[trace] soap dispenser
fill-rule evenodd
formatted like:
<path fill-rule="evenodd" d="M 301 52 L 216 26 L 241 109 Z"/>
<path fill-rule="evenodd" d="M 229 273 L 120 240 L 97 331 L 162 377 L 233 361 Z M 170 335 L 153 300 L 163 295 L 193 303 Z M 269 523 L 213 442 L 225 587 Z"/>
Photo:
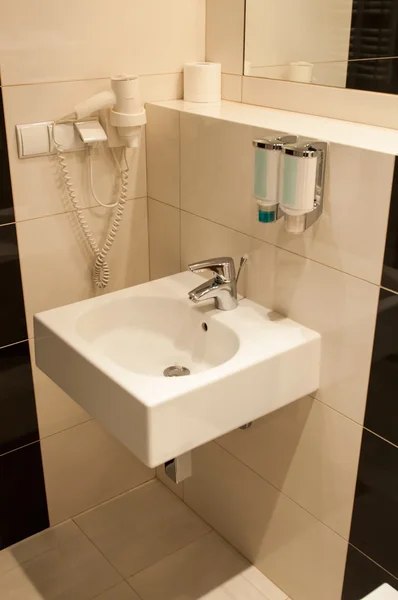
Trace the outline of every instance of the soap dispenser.
<path fill-rule="evenodd" d="M 278 215 L 278 205 L 279 201 L 278 192 L 280 174 L 281 154 L 283 149 L 286 144 L 294 144 L 297 140 L 297 136 L 290 135 L 271 139 L 257 139 L 253 141 L 254 153 L 255 158 L 254 163 L 254 195 L 257 201 L 258 213 L 258 220 L 262 223 L 271 223 L 277 220 L 281 215 Z"/>
<path fill-rule="evenodd" d="M 326 166 L 327 144 L 323 142 L 314 141 L 300 144 L 285 145 L 282 150 L 281 163 L 279 174 L 279 200 L 280 210 L 284 213 L 285 230 L 290 233 L 302 233 L 316 222 L 323 210 L 323 202 Z"/>

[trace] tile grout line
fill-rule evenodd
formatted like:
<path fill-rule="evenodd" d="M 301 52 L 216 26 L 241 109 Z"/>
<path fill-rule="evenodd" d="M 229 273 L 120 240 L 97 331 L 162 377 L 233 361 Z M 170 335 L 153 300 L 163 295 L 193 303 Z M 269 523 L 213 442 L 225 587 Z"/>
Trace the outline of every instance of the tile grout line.
<path fill-rule="evenodd" d="M 90 537 L 75 520 L 76 518 L 105 504 L 112 502 L 118 498 L 128 493 L 131 493 L 149 483 L 151 483 L 152 479 L 115 497 L 93 507 L 84 512 L 67 519 L 63 522 L 69 521 L 73 521 L 80 531 L 99 552 L 111 566 L 134 591 L 139 595 L 128 580 L 132 578 L 162 561 L 166 558 L 182 550 L 188 546 L 196 542 L 206 536 L 214 532 L 214 529 L 178 497 L 177 500 L 186 506 L 190 510 L 199 517 L 201 521 L 205 523 L 210 527 L 210 531 L 206 531 L 201 535 L 180 547 L 166 554 L 161 558 L 130 575 L 124 576 L 118 569 Z M 159 484 L 175 496 L 159 479 Z"/>
<path fill-rule="evenodd" d="M 11 88 L 29 86 L 52 85 L 61 84 L 94 82 L 95 81 L 109 81 L 109 77 L 105 76 L 99 77 L 83 78 L 54 80 L 50 81 L 46 80 L 40 81 L 5 84 L 0 81 L 0 88 Z M 146 73 L 138 75 L 141 78 L 146 78 L 167 76 L 178 75 L 182 75 L 183 71 L 174 71 L 163 73 Z"/>
<path fill-rule="evenodd" d="M 30 338 L 28 337 L 26 338 L 25 338 L 16 342 L 13 342 L 0 347 L 0 351 L 4 349 L 6 349 L 29 341 Z"/>
<path fill-rule="evenodd" d="M 10 224 L 14 224 L 18 227 L 21 224 L 27 223 L 32 221 L 36 221 L 40 219 L 44 219 L 64 215 L 70 215 L 76 213 L 76 209 L 72 208 L 61 211 L 48 214 L 41 215 L 24 219 L 17 220 Z M 146 196 L 137 196 L 139 197 L 130 198 L 125 202 L 132 202 L 144 200 L 146 199 Z M 78 210 L 85 211 L 100 208 L 97 204 L 94 204 L 83 208 Z"/>
<path fill-rule="evenodd" d="M 126 581 L 124 577 L 119 571 L 111 562 L 108 558 L 102 551 L 94 542 L 85 532 L 79 525 L 76 521 L 74 517 L 70 518 L 82 534 L 99 553 L 106 561 L 119 576 L 121 577 L 122 581 Z M 112 586 L 112 587 L 107 589 L 111 589 L 116 586 Z M 117 585 L 121 583 L 121 581 L 119 581 Z M 106 591 L 108 590 L 103 590 Z"/>
<path fill-rule="evenodd" d="M 238 554 L 246 561 L 252 566 L 256 568 L 260 573 L 266 577 L 252 562 L 238 549 L 222 534 L 217 530 L 196 511 L 189 503 L 184 500 L 183 502 L 203 521 L 208 525 L 211 529 L 210 533 L 214 532 L 230 546 L 234 549 L 237 554 Z M 279 587 L 275 582 L 268 577 L 269 580 L 277 587 Z M 289 600 L 289 598 L 286 594 L 286 599 L 284 600 Z M 286 593 L 282 590 L 281 590 L 284 594 Z"/>
<path fill-rule="evenodd" d="M 132 575 L 126 576 L 129 577 L 125 579 L 129 584 L 128 579 L 131 579 L 149 569 L 153 567 L 161 562 L 165 559 L 181 551 L 202 539 L 207 536 L 213 533 L 219 534 L 209 525 L 210 530 L 202 534 L 195 539 L 180 547 L 166 554 L 161 558 L 157 560 L 153 563 L 143 568 L 136 572 Z M 180 498 L 179 501 L 192 511 L 202 521 L 208 525 L 208 523 L 199 515 L 184 502 Z M 167 489 L 169 489 L 161 481 L 160 483 Z M 133 590 L 136 591 L 131 584 L 130 584 Z"/>
<path fill-rule="evenodd" d="M 350 542 L 346 538 L 316 516 L 306 508 L 304 507 L 295 500 L 288 495 L 283 491 L 278 488 L 272 483 L 267 479 L 258 473 L 251 467 L 244 462 L 238 457 L 218 443 L 217 440 L 212 441 L 222 450 L 223 450 L 233 458 L 239 462 L 248 469 L 255 475 L 289 500 L 313 518 L 324 526 L 331 531 L 341 539 L 348 544 Z"/>
<path fill-rule="evenodd" d="M 393 574 L 378 563 L 368 555 L 364 552 L 362 551 L 356 546 L 350 542 L 349 541 L 349 546 L 350 546 L 360 553 L 363 556 L 369 560 L 378 567 L 397 581 L 398 581 L 398 577 Z"/>
<path fill-rule="evenodd" d="M 140 488 L 152 483 L 152 482 L 156 481 L 156 477 L 152 477 L 152 478 L 145 481 L 139 484 L 134 487 L 127 490 L 121 492 L 112 497 L 102 501 L 94 506 L 88 508 L 83 511 L 65 519 L 63 522 L 70 520 L 74 520 L 104 505 L 109 503 Z"/>
<path fill-rule="evenodd" d="M 212 220 L 182 208 L 179 209 L 174 206 L 156 198 L 152 198 L 152 199 L 165 205 L 176 209 L 182 212 L 195 217 L 224 228 L 228 230 L 256 241 L 278 249 L 325 267 L 342 274 L 356 279 L 378 288 L 382 287 L 381 285 L 340 269 L 306 256 L 292 251 L 273 243 L 250 234 L 246 233 L 223 224 L 217 221 L 212 221 Z"/>

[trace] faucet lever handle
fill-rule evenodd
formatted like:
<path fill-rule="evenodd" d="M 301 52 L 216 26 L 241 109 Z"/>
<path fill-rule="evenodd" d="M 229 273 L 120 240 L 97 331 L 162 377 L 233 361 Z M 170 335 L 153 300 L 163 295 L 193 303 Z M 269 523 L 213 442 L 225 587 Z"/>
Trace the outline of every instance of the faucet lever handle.
<path fill-rule="evenodd" d="M 218 279 L 226 283 L 235 281 L 236 277 L 234 260 L 230 257 L 219 257 L 207 259 L 190 264 L 188 267 L 192 272 L 197 273 L 209 270 L 213 272 Z"/>

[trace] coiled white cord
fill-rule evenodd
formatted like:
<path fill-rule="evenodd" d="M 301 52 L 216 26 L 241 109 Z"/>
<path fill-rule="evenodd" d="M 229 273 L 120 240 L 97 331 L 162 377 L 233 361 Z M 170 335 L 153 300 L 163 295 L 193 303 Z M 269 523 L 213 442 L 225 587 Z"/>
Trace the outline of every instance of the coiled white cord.
<path fill-rule="evenodd" d="M 117 202 L 109 205 L 105 205 L 97 200 L 100 205 L 110 208 L 117 207 L 106 239 L 102 248 L 99 247 L 91 231 L 84 214 L 83 210 L 78 201 L 76 191 L 73 186 L 67 164 L 66 157 L 60 145 L 56 140 L 55 131 L 56 126 L 60 121 L 54 122 L 53 129 L 53 139 L 60 167 L 63 177 L 68 195 L 83 233 L 95 257 L 95 261 L 93 271 L 93 280 L 96 286 L 101 289 L 105 288 L 108 284 L 110 279 L 110 270 L 106 258 L 113 244 L 123 216 L 126 200 L 127 202 L 129 170 L 126 153 L 126 148 L 123 146 L 123 154 L 124 168 L 120 167 L 120 175 L 121 179 L 119 197 Z M 90 172 L 92 178 L 91 163 L 90 165 Z"/>

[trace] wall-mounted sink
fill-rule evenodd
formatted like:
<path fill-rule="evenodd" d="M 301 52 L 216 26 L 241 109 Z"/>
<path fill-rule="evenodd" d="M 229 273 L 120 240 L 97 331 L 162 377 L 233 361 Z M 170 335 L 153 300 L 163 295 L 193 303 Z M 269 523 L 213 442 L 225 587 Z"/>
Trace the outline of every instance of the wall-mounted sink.
<path fill-rule="evenodd" d="M 317 389 L 319 383 L 320 335 L 244 298 L 237 309 L 226 312 L 214 309 L 214 301 L 195 306 L 187 297 L 187 292 L 204 279 L 192 273 L 181 273 L 176 275 L 110 294 L 37 314 L 35 318 L 36 363 L 45 373 L 89 413 L 99 421 L 147 465 L 153 467 L 279 408 Z"/>

